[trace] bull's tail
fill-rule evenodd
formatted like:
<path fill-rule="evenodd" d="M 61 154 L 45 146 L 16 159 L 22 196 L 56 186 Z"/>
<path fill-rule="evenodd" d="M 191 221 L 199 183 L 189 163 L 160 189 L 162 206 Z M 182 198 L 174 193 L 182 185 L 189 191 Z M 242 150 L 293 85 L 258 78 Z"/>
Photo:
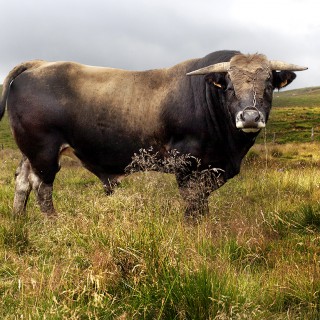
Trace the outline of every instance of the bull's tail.
<path fill-rule="evenodd" d="M 7 76 L 3 82 L 2 95 L 0 102 L 0 120 L 1 120 L 4 114 L 6 105 L 7 98 L 10 90 L 10 87 L 15 78 L 19 76 L 20 74 L 29 69 L 39 66 L 42 62 L 41 60 L 35 60 L 33 61 L 29 61 L 16 66 Z"/>

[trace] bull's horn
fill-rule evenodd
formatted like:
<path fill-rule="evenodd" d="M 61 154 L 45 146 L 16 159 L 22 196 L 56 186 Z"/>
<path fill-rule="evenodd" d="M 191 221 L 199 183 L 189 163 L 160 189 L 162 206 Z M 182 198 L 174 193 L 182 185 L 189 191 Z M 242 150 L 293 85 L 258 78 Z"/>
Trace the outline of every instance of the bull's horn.
<path fill-rule="evenodd" d="M 187 73 L 188 76 L 193 75 L 204 75 L 209 73 L 218 72 L 226 72 L 229 70 L 230 66 L 230 62 L 221 62 L 223 63 L 219 63 L 212 65 Z"/>
<path fill-rule="evenodd" d="M 283 70 L 290 71 L 301 71 L 309 69 L 307 68 L 309 67 L 304 67 L 292 64 L 287 63 L 282 61 L 272 60 L 270 62 L 269 60 L 271 70 L 279 70 L 279 71 Z"/>

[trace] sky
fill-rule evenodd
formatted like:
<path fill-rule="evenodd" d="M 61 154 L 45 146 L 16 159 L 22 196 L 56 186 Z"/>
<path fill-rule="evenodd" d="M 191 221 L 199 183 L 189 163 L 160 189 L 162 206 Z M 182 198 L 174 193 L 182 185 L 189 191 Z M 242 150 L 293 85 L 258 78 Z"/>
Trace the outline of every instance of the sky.
<path fill-rule="evenodd" d="M 297 72 L 297 78 L 287 89 L 292 89 L 305 87 L 320 86 L 320 0 L 270 0 L 266 1 L 250 0 L 76 0 L 0 0 L 0 84 L 14 66 L 24 61 L 34 59 L 74 61 L 90 65 L 105 66 L 133 70 L 143 70 L 169 67 L 188 59 L 202 57 L 213 51 L 228 49 L 239 50 L 243 53 L 263 53 L 271 60 L 280 60 L 308 67 L 307 71 Z"/>

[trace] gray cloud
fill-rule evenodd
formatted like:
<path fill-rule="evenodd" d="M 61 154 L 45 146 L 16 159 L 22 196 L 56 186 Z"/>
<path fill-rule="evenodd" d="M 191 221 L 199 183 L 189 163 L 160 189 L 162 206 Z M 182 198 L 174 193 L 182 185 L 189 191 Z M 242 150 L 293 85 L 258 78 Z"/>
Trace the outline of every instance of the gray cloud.
<path fill-rule="evenodd" d="M 291 88 L 320 85 L 319 73 L 320 63 L 318 56 L 320 49 L 320 24 L 313 12 L 320 8 L 316 0 L 305 0 L 303 8 L 300 1 L 286 0 L 280 3 L 290 3 L 290 7 L 286 9 L 279 5 L 279 1 L 269 0 L 269 6 L 265 10 L 253 0 L 243 0 L 240 7 L 237 1 L 229 0 L 227 4 L 223 1 L 201 0 L 196 1 L 142 0 L 92 0 L 88 1 L 62 0 L 12 0 L 2 1 L 0 17 L 0 36 L 1 42 L 0 83 L 10 69 L 22 61 L 33 59 L 58 60 L 71 60 L 92 65 L 99 65 L 138 70 L 167 67 L 193 57 L 201 57 L 215 50 L 228 49 L 236 49 L 246 53 L 260 52 L 265 54 L 271 59 L 279 59 L 308 66 L 310 70 L 300 73 Z"/>

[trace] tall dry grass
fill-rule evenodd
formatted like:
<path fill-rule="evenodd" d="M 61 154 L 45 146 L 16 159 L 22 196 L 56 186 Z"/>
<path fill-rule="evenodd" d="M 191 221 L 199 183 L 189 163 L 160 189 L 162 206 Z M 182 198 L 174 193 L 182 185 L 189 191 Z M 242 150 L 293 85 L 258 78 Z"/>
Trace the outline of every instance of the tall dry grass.
<path fill-rule="evenodd" d="M 112 196 L 106 197 L 98 180 L 83 169 L 68 160 L 56 179 L 54 200 L 60 216 L 55 220 L 47 220 L 41 215 L 33 197 L 28 205 L 27 216 L 14 221 L 11 215 L 14 187 L 13 174 L 20 157 L 16 151 L 1 150 L 0 177 L 0 316 L 4 319 L 248 319 L 320 319 L 320 186 L 319 153 L 317 144 L 280 146 L 255 146 L 244 163 L 241 174 L 211 195 L 209 203 L 210 214 L 196 223 L 186 223 L 183 218 L 183 205 L 173 175 L 146 172 L 134 174 L 126 178 Z"/>

